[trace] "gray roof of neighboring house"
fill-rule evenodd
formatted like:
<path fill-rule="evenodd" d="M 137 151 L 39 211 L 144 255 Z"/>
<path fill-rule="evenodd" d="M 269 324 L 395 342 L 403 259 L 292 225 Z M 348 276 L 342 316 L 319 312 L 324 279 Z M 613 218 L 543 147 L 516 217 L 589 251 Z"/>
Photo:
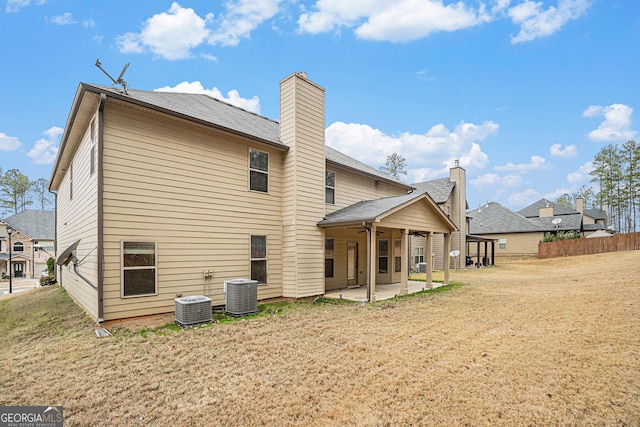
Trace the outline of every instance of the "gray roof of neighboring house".
<path fill-rule="evenodd" d="M 127 89 L 127 95 L 122 94 L 122 90 L 108 86 L 87 84 L 82 83 L 84 86 L 108 93 L 117 98 L 138 103 L 151 108 L 162 110 L 167 113 L 193 119 L 250 137 L 254 137 L 284 149 L 290 148 L 280 141 L 280 131 L 278 122 L 229 104 L 204 94 L 195 94 Z M 325 145 L 325 156 L 326 160 L 347 168 L 368 174 L 404 187 L 408 189 L 412 187 L 376 169 L 354 159 L 330 147 Z"/>
<path fill-rule="evenodd" d="M 588 216 L 594 219 L 595 220 L 606 220 L 607 216 L 606 212 L 604 210 L 600 209 L 587 209 L 584 211 L 584 215 Z"/>
<path fill-rule="evenodd" d="M 467 215 L 472 218 L 469 223 L 469 234 L 475 235 L 503 233 L 530 232 L 539 232 L 543 231 L 539 226 L 523 216 L 510 210 L 496 202 L 490 202 L 473 211 L 468 212 Z"/>
<path fill-rule="evenodd" d="M 554 207 L 554 216 L 563 215 L 570 215 L 577 214 L 578 212 L 570 208 L 565 207 L 543 198 L 536 202 L 524 208 L 518 212 L 521 215 L 528 218 L 539 217 L 539 209 L 547 207 Z"/>
<path fill-rule="evenodd" d="M 26 210 L 4 219 L 4 221 L 11 225 L 14 229 L 18 230 L 35 240 L 55 240 L 55 211 L 30 210 Z M 3 235 L 6 235 L 6 231 L 3 229 Z"/>
<path fill-rule="evenodd" d="M 435 202 L 439 204 L 445 203 L 448 199 L 455 186 L 455 182 L 451 182 L 449 178 L 443 178 L 430 181 L 411 184 L 416 188 L 421 191 L 426 191 Z"/>
<path fill-rule="evenodd" d="M 586 231 L 604 230 L 605 228 L 603 224 L 583 224 L 583 230 Z"/>
<path fill-rule="evenodd" d="M 372 200 L 358 202 L 354 204 L 329 214 L 317 224 L 320 225 L 332 225 L 346 223 L 355 223 L 363 221 L 370 221 L 374 220 L 379 216 L 414 199 L 424 196 L 424 193 L 414 191 L 414 192 L 398 196 L 395 196 Z"/>
<path fill-rule="evenodd" d="M 474 235 L 508 233 L 562 231 L 581 230 L 581 215 L 577 212 L 570 214 L 552 217 L 534 217 L 528 218 L 523 216 L 520 212 L 516 213 L 495 202 L 491 202 L 482 206 L 477 210 L 472 211 L 466 214 L 472 218 L 469 223 L 469 233 Z M 557 224 L 553 224 L 553 220 L 560 218 L 562 221 Z"/>

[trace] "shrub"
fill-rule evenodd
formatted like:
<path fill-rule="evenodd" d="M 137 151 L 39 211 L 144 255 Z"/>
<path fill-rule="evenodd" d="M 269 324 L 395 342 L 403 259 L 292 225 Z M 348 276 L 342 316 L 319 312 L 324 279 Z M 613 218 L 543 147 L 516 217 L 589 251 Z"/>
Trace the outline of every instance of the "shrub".
<path fill-rule="evenodd" d="M 579 232 L 575 231 L 560 231 L 556 233 L 547 232 L 544 236 L 543 242 L 550 242 L 564 240 L 578 239 L 580 236 Z"/>

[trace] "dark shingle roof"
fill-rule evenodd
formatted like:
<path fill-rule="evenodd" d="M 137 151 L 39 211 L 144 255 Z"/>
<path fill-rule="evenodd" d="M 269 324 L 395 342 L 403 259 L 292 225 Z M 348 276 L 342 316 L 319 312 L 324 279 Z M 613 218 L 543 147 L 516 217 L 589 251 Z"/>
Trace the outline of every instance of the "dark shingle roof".
<path fill-rule="evenodd" d="M 551 201 L 545 199 L 541 199 L 531 205 L 524 208 L 518 212 L 521 215 L 528 218 L 539 217 L 539 209 L 547 207 L 554 207 L 554 216 L 563 215 L 570 215 L 577 214 L 578 212 L 570 208 L 565 207 L 557 204 Z"/>
<path fill-rule="evenodd" d="M 421 191 L 426 191 L 435 202 L 439 204 L 445 203 L 448 199 L 455 186 L 455 182 L 451 182 L 449 178 L 440 179 L 424 182 L 411 184 L 416 188 Z"/>
<path fill-rule="evenodd" d="M 472 218 L 469 223 L 470 233 L 474 235 L 506 233 L 568 231 L 581 229 L 581 215 L 576 212 L 559 216 L 541 218 L 537 217 L 525 218 L 520 212 L 516 213 L 495 202 L 491 202 L 482 206 L 477 210 L 472 211 L 466 214 Z M 552 221 L 559 218 L 562 220 L 557 225 Z"/>
<path fill-rule="evenodd" d="M 250 137 L 254 137 L 284 149 L 290 148 L 280 141 L 278 122 L 234 106 L 204 94 L 195 94 L 172 92 L 148 91 L 143 90 L 127 89 L 127 95 L 123 95 L 121 90 L 107 86 L 82 84 L 87 87 L 110 93 L 113 96 L 124 100 L 133 101 L 151 108 L 162 110 L 169 114 L 178 115 L 190 118 Z M 379 179 L 394 183 L 408 189 L 412 187 L 376 169 L 354 159 L 328 146 L 325 146 L 325 156 L 326 160 L 341 166 L 374 176 Z"/>
<path fill-rule="evenodd" d="M 476 210 L 468 212 L 467 215 L 472 218 L 469 223 L 469 233 L 473 235 L 503 233 L 534 232 L 543 231 L 539 226 L 518 213 L 513 212 L 500 204 L 494 202 L 490 202 Z"/>
<path fill-rule="evenodd" d="M 604 210 L 600 209 L 588 209 L 584 211 L 584 215 L 588 216 L 594 219 L 595 220 L 606 220 L 607 216 L 606 212 Z"/>
<path fill-rule="evenodd" d="M 25 210 L 9 217 L 3 220 L 13 227 L 35 240 L 55 240 L 55 211 Z"/>

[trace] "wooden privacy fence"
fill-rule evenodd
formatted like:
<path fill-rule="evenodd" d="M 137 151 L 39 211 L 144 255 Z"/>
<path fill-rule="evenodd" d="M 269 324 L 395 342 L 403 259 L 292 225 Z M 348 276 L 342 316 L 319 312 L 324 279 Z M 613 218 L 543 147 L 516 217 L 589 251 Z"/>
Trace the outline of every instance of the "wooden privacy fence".
<path fill-rule="evenodd" d="M 539 243 L 538 248 L 538 258 L 548 258 L 572 256 L 594 254 L 606 252 L 610 252 L 634 250 L 640 250 L 640 233 L 629 233 L 627 234 L 620 234 L 607 237 L 589 238 L 582 237 L 578 239 L 566 240 L 553 242 Z"/>

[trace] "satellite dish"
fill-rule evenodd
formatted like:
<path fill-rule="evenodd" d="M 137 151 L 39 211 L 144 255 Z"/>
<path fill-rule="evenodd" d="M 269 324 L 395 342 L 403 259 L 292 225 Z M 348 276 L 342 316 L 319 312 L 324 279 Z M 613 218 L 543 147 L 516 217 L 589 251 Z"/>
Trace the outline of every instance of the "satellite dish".
<path fill-rule="evenodd" d="M 72 260 L 77 259 L 75 253 L 74 253 L 76 249 L 80 242 L 80 239 L 79 239 L 67 248 L 57 259 L 56 264 L 62 266 L 67 266 Z"/>
<path fill-rule="evenodd" d="M 562 218 L 557 218 L 553 220 L 552 219 L 552 224 L 556 225 L 562 222 Z"/>
<path fill-rule="evenodd" d="M 460 251 L 458 250 L 454 250 L 450 252 L 450 256 L 455 257 L 459 256 L 460 255 Z"/>
<path fill-rule="evenodd" d="M 125 64 L 118 78 L 119 79 L 114 79 L 108 72 L 101 67 L 101 62 L 97 58 L 95 64 L 104 74 L 106 74 L 113 83 L 113 85 L 118 84 L 123 86 L 123 91 L 126 95 L 127 93 L 127 85 L 126 81 L 122 80 L 125 73 L 129 66 L 129 63 Z"/>

